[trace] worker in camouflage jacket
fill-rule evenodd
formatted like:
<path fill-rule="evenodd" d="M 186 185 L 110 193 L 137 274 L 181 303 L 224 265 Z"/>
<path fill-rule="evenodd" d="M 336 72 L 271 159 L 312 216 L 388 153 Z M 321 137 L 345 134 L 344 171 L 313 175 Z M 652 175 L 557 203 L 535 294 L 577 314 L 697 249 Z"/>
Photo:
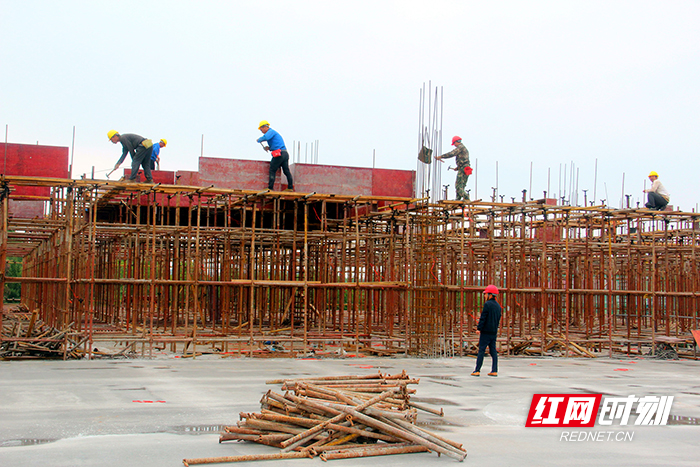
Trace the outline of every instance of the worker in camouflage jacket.
<path fill-rule="evenodd" d="M 469 197 L 465 190 L 469 175 L 472 173 L 472 169 L 470 165 L 469 153 L 467 149 L 462 143 L 462 139 L 458 136 L 454 136 L 452 140 L 452 145 L 456 147 L 451 151 L 440 156 L 436 156 L 435 159 L 440 161 L 441 160 L 456 157 L 457 169 L 456 167 L 457 175 L 455 184 L 456 192 L 456 200 L 469 200 Z"/>

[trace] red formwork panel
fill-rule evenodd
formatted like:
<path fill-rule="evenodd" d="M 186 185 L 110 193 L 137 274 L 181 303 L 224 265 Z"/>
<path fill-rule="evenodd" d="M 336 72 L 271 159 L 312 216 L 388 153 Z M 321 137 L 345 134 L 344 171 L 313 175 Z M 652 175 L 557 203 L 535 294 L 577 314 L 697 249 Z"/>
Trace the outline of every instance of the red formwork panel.
<path fill-rule="evenodd" d="M 563 240 L 563 227 L 556 225 L 551 222 L 547 222 L 544 226 L 538 227 L 535 230 L 535 238 L 541 241 L 545 241 L 548 243 L 561 243 Z"/>
<path fill-rule="evenodd" d="M 387 169 L 375 169 L 372 170 L 372 195 L 377 196 L 387 196 L 404 197 L 409 198 L 414 197 L 415 183 L 415 171 Z"/>
<path fill-rule="evenodd" d="M 363 168 L 296 163 L 292 165 L 291 169 L 294 179 L 295 192 L 306 193 L 314 192 L 326 194 L 349 195 L 372 195 L 372 168 Z"/>
<path fill-rule="evenodd" d="M 177 171 L 175 177 L 175 185 L 194 186 L 200 186 L 199 179 L 199 172 L 193 171 Z"/>
<path fill-rule="evenodd" d="M 18 200 L 10 199 L 8 207 L 9 209 L 9 216 L 13 218 L 31 219 L 42 218 L 44 217 L 45 201 L 33 200 Z"/>
<path fill-rule="evenodd" d="M 0 143 L 0 172 L 10 175 L 55 178 L 68 178 L 69 148 L 65 147 L 34 145 L 10 143 Z M 17 187 L 13 189 L 12 197 L 16 199 L 24 196 L 28 198 L 37 197 L 47 197 L 50 193 L 50 187 Z"/>
<path fill-rule="evenodd" d="M 249 190 L 263 190 L 268 187 L 269 161 L 260 161 L 203 157 L 199 157 L 199 186 L 206 186 L 213 185 L 218 188 Z M 281 191 L 287 187 L 287 182 L 280 169 L 277 175 L 274 187 L 274 191 Z"/>

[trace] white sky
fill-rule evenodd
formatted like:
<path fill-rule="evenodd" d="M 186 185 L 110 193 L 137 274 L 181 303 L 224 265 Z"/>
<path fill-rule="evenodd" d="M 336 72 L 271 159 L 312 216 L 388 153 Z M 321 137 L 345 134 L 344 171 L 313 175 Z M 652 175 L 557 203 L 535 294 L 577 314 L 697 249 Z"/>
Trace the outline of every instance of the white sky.
<path fill-rule="evenodd" d="M 451 136 L 460 134 L 478 167 L 478 197 L 488 199 L 499 168 L 499 193 L 520 200 L 533 164 L 533 196 L 539 199 L 547 188 L 547 171 L 551 169 L 550 192 L 559 192 L 559 171 L 574 164 L 579 170 L 579 202 L 583 203 L 583 188 L 592 200 L 595 159 L 598 163 L 597 199 L 619 208 L 624 174 L 625 193 L 640 201 L 648 172 L 655 169 L 671 194 L 671 204 L 686 211 L 697 208 L 700 165 L 700 1 L 442 1 L 305 1 L 196 1 L 0 0 L 0 124 L 9 126 L 8 142 L 71 146 L 73 125 L 76 129 L 74 177 L 96 168 L 103 175 L 118 159 L 121 147 L 110 144 L 105 133 L 111 129 L 169 141 L 161 156 L 163 170 L 197 170 L 203 134 L 205 156 L 270 160 L 255 141 L 260 135 L 256 124 L 266 118 L 288 143 L 319 141 L 319 164 L 371 167 L 374 149 L 377 167 L 415 170 L 418 147 L 419 91 L 427 81 L 444 89 L 443 152 L 449 151 Z M 453 199 L 454 173 L 444 163 L 442 179 Z M 475 189 L 473 175 L 467 188 Z"/>

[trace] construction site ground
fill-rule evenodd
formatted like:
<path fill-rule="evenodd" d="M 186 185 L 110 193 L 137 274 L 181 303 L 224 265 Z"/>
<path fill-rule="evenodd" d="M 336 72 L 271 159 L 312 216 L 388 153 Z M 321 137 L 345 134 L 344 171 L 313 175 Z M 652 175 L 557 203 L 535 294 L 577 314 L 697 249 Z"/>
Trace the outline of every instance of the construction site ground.
<path fill-rule="evenodd" d="M 219 433 L 225 426 L 237 424 L 239 412 L 257 412 L 261 396 L 269 389 L 280 389 L 266 384 L 266 380 L 310 376 L 405 372 L 420 380 L 412 400 L 444 409 L 445 417 L 419 412 L 417 424 L 464 445 L 469 454 L 464 462 L 472 465 L 511 466 L 696 465 L 700 430 L 700 361 L 615 358 L 580 359 L 566 358 L 501 357 L 499 377 L 487 377 L 491 360 L 487 357 L 481 378 L 469 376 L 474 366 L 474 358 L 427 359 L 405 358 L 281 359 L 224 358 L 212 355 L 186 359 L 162 352 L 151 359 L 93 360 L 29 360 L 0 362 L 0 466 L 139 466 L 160 467 L 182 465 L 182 459 L 279 452 L 277 448 L 244 442 L 218 442 Z M 533 394 L 568 394 L 572 393 L 598 393 L 607 396 L 675 396 L 667 426 L 600 426 L 578 429 L 524 427 Z M 346 466 L 400 466 L 453 465 L 456 461 L 430 452 L 358 459 L 329 461 Z M 261 461 L 278 466 L 322 465 L 321 458 Z M 604 433 L 592 441 L 588 435 L 584 441 L 561 439 L 564 432 Z"/>

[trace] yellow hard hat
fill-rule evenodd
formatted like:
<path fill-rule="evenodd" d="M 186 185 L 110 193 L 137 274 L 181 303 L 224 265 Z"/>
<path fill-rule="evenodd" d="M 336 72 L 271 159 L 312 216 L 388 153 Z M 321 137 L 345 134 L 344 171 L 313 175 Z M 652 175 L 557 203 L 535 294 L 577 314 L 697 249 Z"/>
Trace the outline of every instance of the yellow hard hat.
<path fill-rule="evenodd" d="M 651 171 L 648 176 L 650 177 L 651 176 L 657 176 L 658 178 L 658 173 L 654 171 Z"/>
<path fill-rule="evenodd" d="M 269 126 L 269 122 L 265 120 L 262 120 L 259 124 L 258 129 L 262 128 L 264 126 Z"/>
<path fill-rule="evenodd" d="M 114 136 L 119 134 L 119 132 L 115 130 L 111 130 L 107 133 L 108 135 L 108 139 L 110 139 L 111 140 Z"/>
<path fill-rule="evenodd" d="M 167 140 L 163 138 L 159 141 L 163 142 L 164 147 L 167 146 Z"/>

